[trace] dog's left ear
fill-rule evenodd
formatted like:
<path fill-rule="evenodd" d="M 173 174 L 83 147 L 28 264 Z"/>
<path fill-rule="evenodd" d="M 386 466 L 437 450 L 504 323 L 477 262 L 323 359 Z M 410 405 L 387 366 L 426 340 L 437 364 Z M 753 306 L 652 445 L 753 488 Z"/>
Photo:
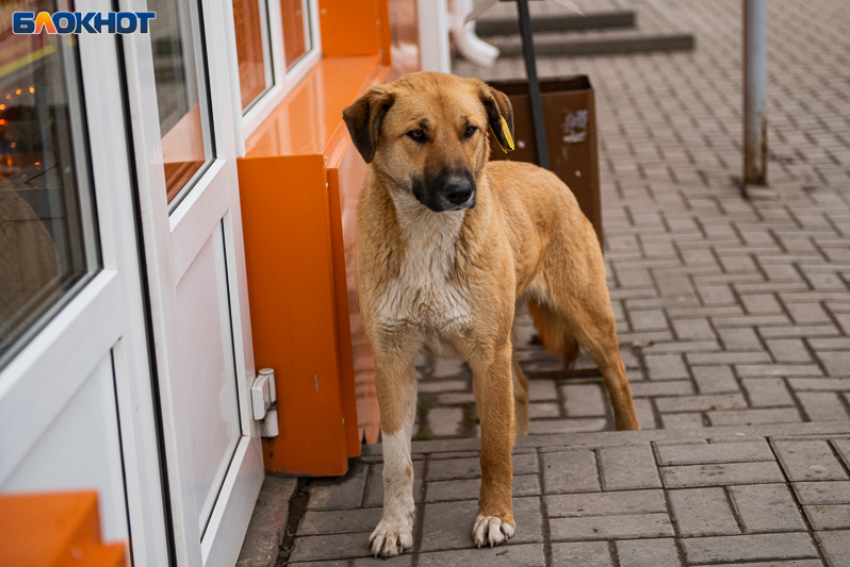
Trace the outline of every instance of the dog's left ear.
<path fill-rule="evenodd" d="M 343 110 L 343 117 L 355 146 L 368 165 L 374 158 L 380 137 L 380 130 L 383 119 L 394 102 L 396 96 L 384 87 L 378 86 L 371 88 L 359 99 Z"/>
<path fill-rule="evenodd" d="M 502 150 L 506 152 L 515 149 L 514 142 L 514 127 L 512 107 L 507 95 L 491 87 L 485 83 L 480 82 L 479 91 L 479 97 L 487 113 L 489 125 L 494 135 Z"/>

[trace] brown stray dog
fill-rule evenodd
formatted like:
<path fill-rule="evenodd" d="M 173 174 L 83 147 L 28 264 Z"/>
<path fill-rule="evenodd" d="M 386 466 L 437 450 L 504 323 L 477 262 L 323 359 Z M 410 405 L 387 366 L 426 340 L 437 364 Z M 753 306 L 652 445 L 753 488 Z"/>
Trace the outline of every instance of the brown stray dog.
<path fill-rule="evenodd" d="M 481 424 L 481 483 L 478 514 L 473 527 L 473 541 L 477 546 L 499 544 L 514 535 L 516 526 L 512 512 L 512 449 L 515 433 L 528 433 L 528 384 L 512 351 L 512 328 L 516 305 L 526 299 L 545 346 L 571 364 L 582 347 L 601 370 L 613 406 L 617 430 L 639 430 L 624 366 L 620 358 L 614 318 L 607 290 L 603 257 L 593 229 L 568 187 L 548 170 L 518 162 L 488 162 L 490 127 L 503 147 L 513 146 L 502 122 L 513 136 L 513 113 L 507 97 L 479 80 L 423 71 L 408 75 L 391 84 L 371 88 L 342 114 L 356 147 L 370 167 L 358 206 L 357 251 L 357 280 L 362 316 L 375 353 L 375 376 L 382 428 L 384 503 L 382 519 L 370 537 L 372 553 L 389 557 L 411 547 L 414 509 L 411 443 L 417 388 L 413 359 L 424 345 L 437 354 L 446 352 L 463 357 L 472 369 L 474 392 Z"/>

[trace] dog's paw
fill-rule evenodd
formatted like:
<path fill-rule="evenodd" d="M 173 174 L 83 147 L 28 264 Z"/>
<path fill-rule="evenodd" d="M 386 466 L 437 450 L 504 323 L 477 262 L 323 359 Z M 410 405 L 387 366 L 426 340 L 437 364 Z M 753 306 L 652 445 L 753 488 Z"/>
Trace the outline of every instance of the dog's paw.
<path fill-rule="evenodd" d="M 498 517 L 492 516 L 485 516 L 479 514 L 476 519 L 473 528 L 473 540 L 478 548 L 489 544 L 490 548 L 506 541 L 515 534 L 515 528 Z"/>
<path fill-rule="evenodd" d="M 413 545 L 412 527 L 409 522 L 402 519 L 398 520 L 382 519 L 371 535 L 369 539 L 372 554 L 376 557 L 381 557 L 386 558 L 398 555 Z"/>

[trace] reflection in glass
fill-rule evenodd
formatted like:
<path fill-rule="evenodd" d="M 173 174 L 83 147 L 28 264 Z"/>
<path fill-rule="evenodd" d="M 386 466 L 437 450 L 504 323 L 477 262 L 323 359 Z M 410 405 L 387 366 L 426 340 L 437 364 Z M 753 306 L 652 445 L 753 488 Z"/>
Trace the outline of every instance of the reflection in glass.
<path fill-rule="evenodd" d="M 174 199 L 189 187 L 204 165 L 213 158 L 209 104 L 206 83 L 203 47 L 199 30 L 200 15 L 198 5 L 188 0 L 149 0 L 148 9 L 157 13 L 157 17 L 150 29 L 156 80 L 156 85 L 168 202 L 177 204 Z"/>
<path fill-rule="evenodd" d="M 256 0 L 233 0 L 233 10 L 236 35 L 237 53 L 241 94 L 241 104 L 243 111 L 272 84 L 271 65 L 265 65 L 266 56 L 264 52 L 263 29 L 260 10 L 260 2 Z"/>
<path fill-rule="evenodd" d="M 88 170 L 87 143 L 79 82 L 79 61 L 76 40 L 73 36 L 47 35 L 16 35 L 12 33 L 12 12 L 21 9 L 19 3 L 0 2 L 0 367 L 4 364 L 48 318 L 48 314 L 73 293 L 99 266 L 94 209 Z M 27 10 L 52 12 L 58 9 L 54 1 L 27 2 Z"/>
<path fill-rule="evenodd" d="M 284 40 L 285 62 L 288 71 L 302 56 L 310 50 L 311 44 L 309 14 L 307 7 L 308 0 L 281 0 L 281 10 Z"/>

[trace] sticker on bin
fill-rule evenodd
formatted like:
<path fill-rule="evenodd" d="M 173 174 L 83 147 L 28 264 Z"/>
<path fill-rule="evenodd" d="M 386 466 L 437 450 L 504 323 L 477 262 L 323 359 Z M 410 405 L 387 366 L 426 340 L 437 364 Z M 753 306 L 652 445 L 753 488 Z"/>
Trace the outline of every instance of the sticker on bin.
<path fill-rule="evenodd" d="M 564 134 L 562 139 L 564 143 L 577 143 L 585 141 L 587 136 L 588 114 L 588 110 L 579 110 L 574 113 L 570 112 L 567 113 L 561 126 Z"/>

